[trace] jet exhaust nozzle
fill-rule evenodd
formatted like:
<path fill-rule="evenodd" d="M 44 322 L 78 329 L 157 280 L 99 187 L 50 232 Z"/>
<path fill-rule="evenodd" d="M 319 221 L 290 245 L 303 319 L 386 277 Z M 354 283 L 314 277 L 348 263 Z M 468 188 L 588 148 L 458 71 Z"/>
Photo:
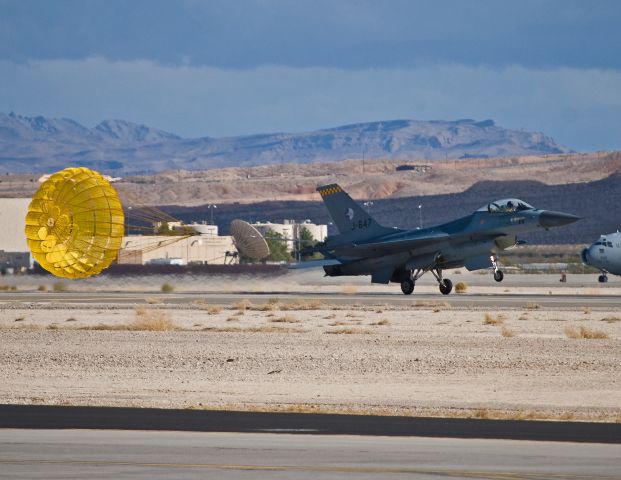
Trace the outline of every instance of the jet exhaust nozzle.
<path fill-rule="evenodd" d="M 581 218 L 574 215 L 561 212 L 549 211 L 542 211 L 539 216 L 539 223 L 543 228 L 557 227 L 567 225 L 575 222 Z"/>

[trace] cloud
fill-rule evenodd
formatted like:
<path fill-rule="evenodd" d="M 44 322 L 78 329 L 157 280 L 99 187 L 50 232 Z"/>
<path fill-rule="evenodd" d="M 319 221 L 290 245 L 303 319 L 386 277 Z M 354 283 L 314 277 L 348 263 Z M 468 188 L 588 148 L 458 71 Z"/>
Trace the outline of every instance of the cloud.
<path fill-rule="evenodd" d="M 51 59 L 82 59 L 97 55 L 117 61 L 144 59 L 175 65 L 189 64 L 225 68 L 255 68 L 262 65 L 283 65 L 295 67 L 330 67 L 347 69 L 409 67 L 451 63 L 500 66 L 521 65 L 529 67 L 621 68 L 621 30 L 618 25 L 621 3 L 616 0 L 599 0 L 595 3 L 582 0 L 521 0 L 517 2 L 445 0 L 388 0 L 380 2 L 371 0 L 235 0 L 180 0 L 173 2 L 166 0 L 59 0 L 52 1 L 21 0 L 0 0 L 0 59 L 19 61 Z"/>
<path fill-rule="evenodd" d="M 621 149 L 621 72 L 616 70 L 561 68 L 490 67 L 447 64 L 405 68 L 343 69 L 320 67 L 300 68 L 280 66 L 262 66 L 250 69 L 227 69 L 208 67 L 163 65 L 150 61 L 110 61 L 103 58 L 90 58 L 83 60 L 49 60 L 20 63 L 0 60 L 0 75 L 3 80 L 0 92 L 0 110 L 32 115 L 39 114 L 73 118 L 91 127 L 105 118 L 121 118 L 146 124 L 186 136 L 220 136 L 279 131 L 301 131 L 364 121 L 400 118 L 430 119 L 493 118 L 501 126 L 541 131 L 552 136 L 559 142 L 579 150 Z"/>

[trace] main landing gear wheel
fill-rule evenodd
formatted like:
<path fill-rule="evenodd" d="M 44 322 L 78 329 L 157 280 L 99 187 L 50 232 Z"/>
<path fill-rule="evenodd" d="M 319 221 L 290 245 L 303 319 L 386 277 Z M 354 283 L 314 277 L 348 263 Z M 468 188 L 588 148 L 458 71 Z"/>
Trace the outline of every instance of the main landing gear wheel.
<path fill-rule="evenodd" d="M 415 282 L 411 279 L 407 279 L 401 282 L 401 287 L 402 291 L 405 295 L 409 295 L 413 293 L 415 286 Z"/>
<path fill-rule="evenodd" d="M 447 279 L 443 279 L 440 284 L 439 286 L 440 292 L 444 295 L 449 295 L 452 290 L 453 285 L 451 280 Z"/>
<path fill-rule="evenodd" d="M 600 283 L 606 283 L 608 281 L 608 277 L 605 275 L 603 274 L 598 277 L 599 284 Z"/>

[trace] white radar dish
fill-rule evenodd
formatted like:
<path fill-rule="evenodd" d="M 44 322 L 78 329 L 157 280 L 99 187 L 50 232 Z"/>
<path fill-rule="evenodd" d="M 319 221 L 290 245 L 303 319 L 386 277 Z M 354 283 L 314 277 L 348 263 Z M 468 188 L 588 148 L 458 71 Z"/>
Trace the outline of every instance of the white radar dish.
<path fill-rule="evenodd" d="M 268 245 L 264 238 L 258 230 L 247 222 L 237 219 L 236 219 L 231 222 L 230 229 L 231 235 L 238 250 L 245 256 L 254 259 L 261 259 L 267 257 L 270 253 Z"/>

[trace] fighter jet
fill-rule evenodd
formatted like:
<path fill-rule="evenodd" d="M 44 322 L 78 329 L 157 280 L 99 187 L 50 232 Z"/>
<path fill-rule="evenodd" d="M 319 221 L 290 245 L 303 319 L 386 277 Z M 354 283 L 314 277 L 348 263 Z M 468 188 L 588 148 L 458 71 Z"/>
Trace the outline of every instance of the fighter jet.
<path fill-rule="evenodd" d="M 443 277 L 443 270 L 464 267 L 471 271 L 493 267 L 495 281 L 503 281 L 503 272 L 498 268 L 497 253 L 523 242 L 517 239 L 518 234 L 570 224 L 580 218 L 570 214 L 538 209 L 519 199 L 504 199 L 487 204 L 468 216 L 443 224 L 424 229 L 406 230 L 382 226 L 336 183 L 317 188 L 340 234 L 328 238 L 324 244 L 314 248 L 327 258 L 320 263 L 327 276 L 370 275 L 372 283 L 387 284 L 391 282 L 399 283 L 404 294 L 408 295 L 413 293 L 416 281 L 429 271 L 437 280 L 441 294 L 448 295 L 452 289 L 452 281 Z"/>
<path fill-rule="evenodd" d="M 617 232 L 602 236 L 588 248 L 583 249 L 581 255 L 583 263 L 599 269 L 602 273 L 598 278 L 599 283 L 604 283 L 608 281 L 607 272 L 616 275 L 621 275 L 621 234 L 618 230 Z"/>

